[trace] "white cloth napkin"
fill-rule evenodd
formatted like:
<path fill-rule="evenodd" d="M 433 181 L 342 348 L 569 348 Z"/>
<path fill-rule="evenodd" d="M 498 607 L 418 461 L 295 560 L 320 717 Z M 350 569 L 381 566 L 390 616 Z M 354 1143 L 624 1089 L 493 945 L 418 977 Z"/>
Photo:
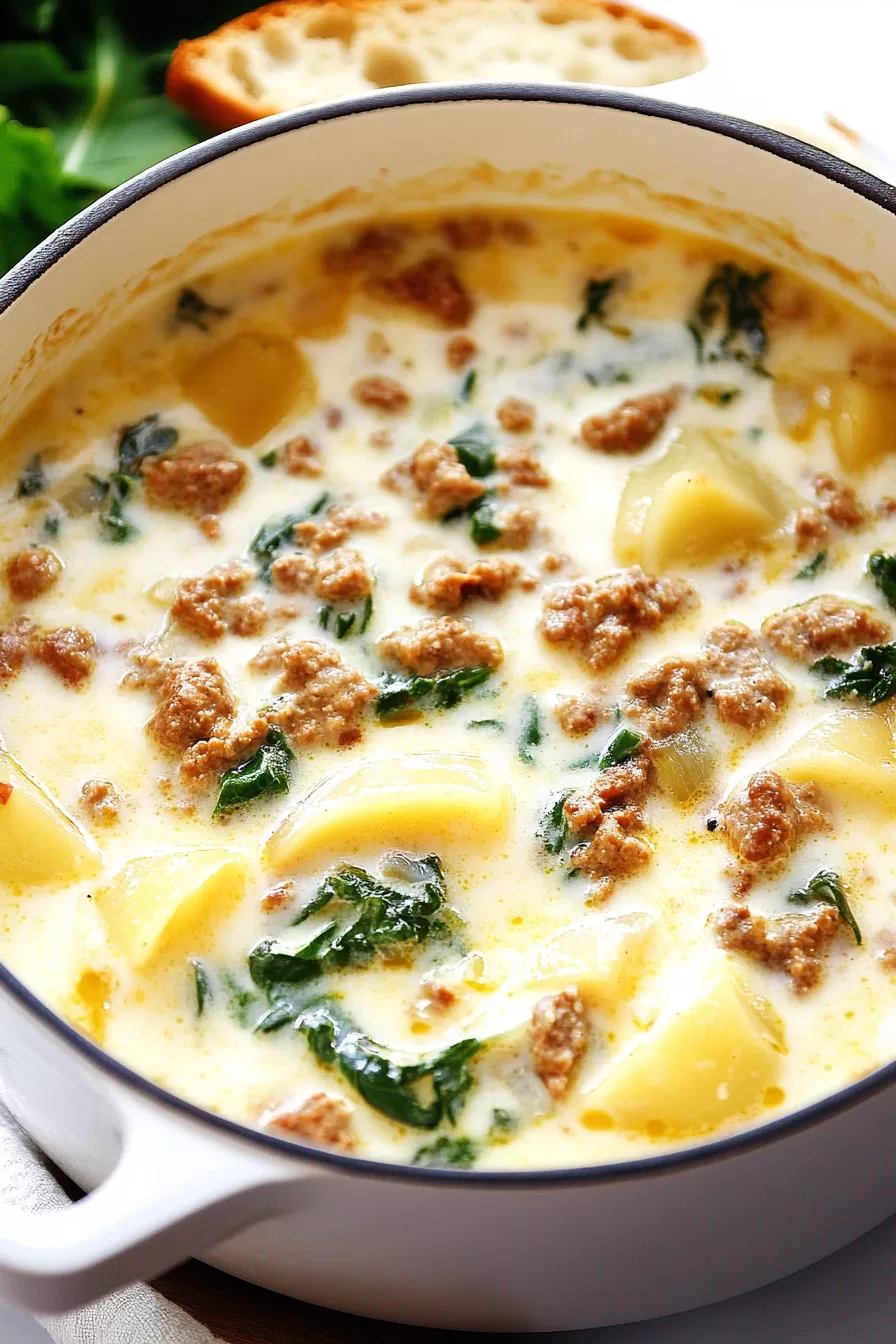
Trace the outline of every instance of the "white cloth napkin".
<path fill-rule="evenodd" d="M 146 1284 L 138 1283 L 123 1289 L 85 1308 L 50 1317 L 39 1316 L 38 1320 L 57 1344 L 222 1344 L 211 1333 L 178 1306 L 168 1301 Z M 34 1212 L 50 1211 L 68 1204 L 67 1197 L 47 1168 L 37 1149 L 0 1102 L 0 1221 L 4 1203 Z"/>

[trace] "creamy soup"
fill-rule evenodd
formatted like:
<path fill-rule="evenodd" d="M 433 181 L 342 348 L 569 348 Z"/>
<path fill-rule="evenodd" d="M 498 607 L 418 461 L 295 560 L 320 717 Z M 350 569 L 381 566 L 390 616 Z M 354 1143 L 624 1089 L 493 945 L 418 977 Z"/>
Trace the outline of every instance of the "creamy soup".
<path fill-rule="evenodd" d="M 896 909 L 888 824 L 896 808 L 892 707 L 896 693 L 896 464 L 889 453 L 896 414 L 896 340 L 855 309 L 721 245 L 619 218 L 547 214 L 388 219 L 308 238 L 159 297 L 102 348 L 86 355 L 6 433 L 0 529 L 0 923 L 3 960 L 74 1026 L 148 1078 L 208 1109 L 286 1137 L 368 1157 L 479 1169 L 595 1164 L 691 1143 L 781 1115 L 857 1079 L 896 1053 Z"/>

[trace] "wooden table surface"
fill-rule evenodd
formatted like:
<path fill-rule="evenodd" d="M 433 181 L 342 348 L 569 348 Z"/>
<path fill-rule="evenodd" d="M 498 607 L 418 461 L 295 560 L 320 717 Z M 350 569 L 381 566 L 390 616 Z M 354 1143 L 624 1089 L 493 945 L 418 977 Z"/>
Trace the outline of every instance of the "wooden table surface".
<path fill-rule="evenodd" d="M 227 1344 L 350 1344 L 417 1344 L 424 1340 L 437 1340 L 439 1344 L 472 1339 L 468 1333 L 434 1331 L 362 1319 L 302 1303 L 243 1282 L 195 1261 L 190 1261 L 156 1280 L 153 1286 L 167 1298 L 177 1303 Z"/>

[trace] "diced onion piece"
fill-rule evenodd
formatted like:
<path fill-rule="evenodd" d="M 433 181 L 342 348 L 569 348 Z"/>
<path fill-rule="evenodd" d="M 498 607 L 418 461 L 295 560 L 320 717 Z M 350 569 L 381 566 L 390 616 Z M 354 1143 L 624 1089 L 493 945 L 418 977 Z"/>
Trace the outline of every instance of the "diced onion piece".
<path fill-rule="evenodd" d="M 320 784 L 294 806 L 268 840 L 263 858 L 276 870 L 283 871 L 314 857 L 343 854 L 361 847 L 374 850 L 402 846 L 438 849 L 441 842 L 481 843 L 500 840 L 506 833 L 513 802 L 508 778 L 497 766 L 479 757 L 460 753 L 422 753 L 370 760 Z"/>
<path fill-rule="evenodd" d="M 692 726 L 681 733 L 656 743 L 651 748 L 651 756 L 655 769 L 657 781 L 662 792 L 678 804 L 686 804 L 706 793 L 711 785 L 716 763 L 715 755 L 706 739 Z"/>
<path fill-rule="evenodd" d="M 777 1085 L 784 1048 L 783 1025 L 769 1002 L 752 990 L 726 954 L 719 952 L 690 967 L 681 982 L 688 985 L 681 998 L 668 1006 L 643 1038 L 630 1049 L 588 1096 L 581 1122 L 595 1128 L 597 1117 L 606 1116 L 611 1124 L 652 1137 L 680 1137 L 709 1132 L 727 1121 L 755 1113 L 768 1089 Z"/>
<path fill-rule="evenodd" d="M 72 817 L 65 812 L 55 798 L 8 753 L 0 751 L 0 788 L 6 796 L 0 809 L 0 881 L 15 884 L 37 885 L 53 881 L 69 881 L 97 872 L 101 865 L 101 855 L 95 844 Z"/>
<path fill-rule="evenodd" d="M 247 864 L 245 855 L 237 849 L 198 847 L 153 854 L 132 859 L 95 894 L 95 902 L 104 917 L 110 937 L 134 969 L 141 969 L 166 945 L 196 931 L 212 910 L 221 911 L 243 891 Z"/>

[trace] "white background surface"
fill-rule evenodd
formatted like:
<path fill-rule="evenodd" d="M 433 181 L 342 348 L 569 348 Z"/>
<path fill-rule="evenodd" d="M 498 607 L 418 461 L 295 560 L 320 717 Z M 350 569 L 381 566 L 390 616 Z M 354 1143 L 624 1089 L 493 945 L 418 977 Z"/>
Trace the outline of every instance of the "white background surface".
<path fill-rule="evenodd" d="M 826 110 L 864 135 L 896 164 L 896 101 L 893 96 L 892 60 L 896 45 L 896 0 L 657 0 L 639 0 L 643 7 L 679 20 L 706 40 L 714 79 L 706 81 L 705 103 L 750 116 L 820 127 Z M 567 1335 L 541 1336 L 555 1344 L 741 1344 L 888 1344 L 896 1338 L 896 1217 L 843 1252 L 783 1282 L 723 1304 L 660 1321 Z M 0 1305 L 0 1344 L 48 1344 L 49 1336 L 26 1315 Z M 600 1247 L 595 1247 L 594 1273 L 600 1274 Z M 135 1340 L 133 1344 L 153 1344 L 152 1340 Z"/>

